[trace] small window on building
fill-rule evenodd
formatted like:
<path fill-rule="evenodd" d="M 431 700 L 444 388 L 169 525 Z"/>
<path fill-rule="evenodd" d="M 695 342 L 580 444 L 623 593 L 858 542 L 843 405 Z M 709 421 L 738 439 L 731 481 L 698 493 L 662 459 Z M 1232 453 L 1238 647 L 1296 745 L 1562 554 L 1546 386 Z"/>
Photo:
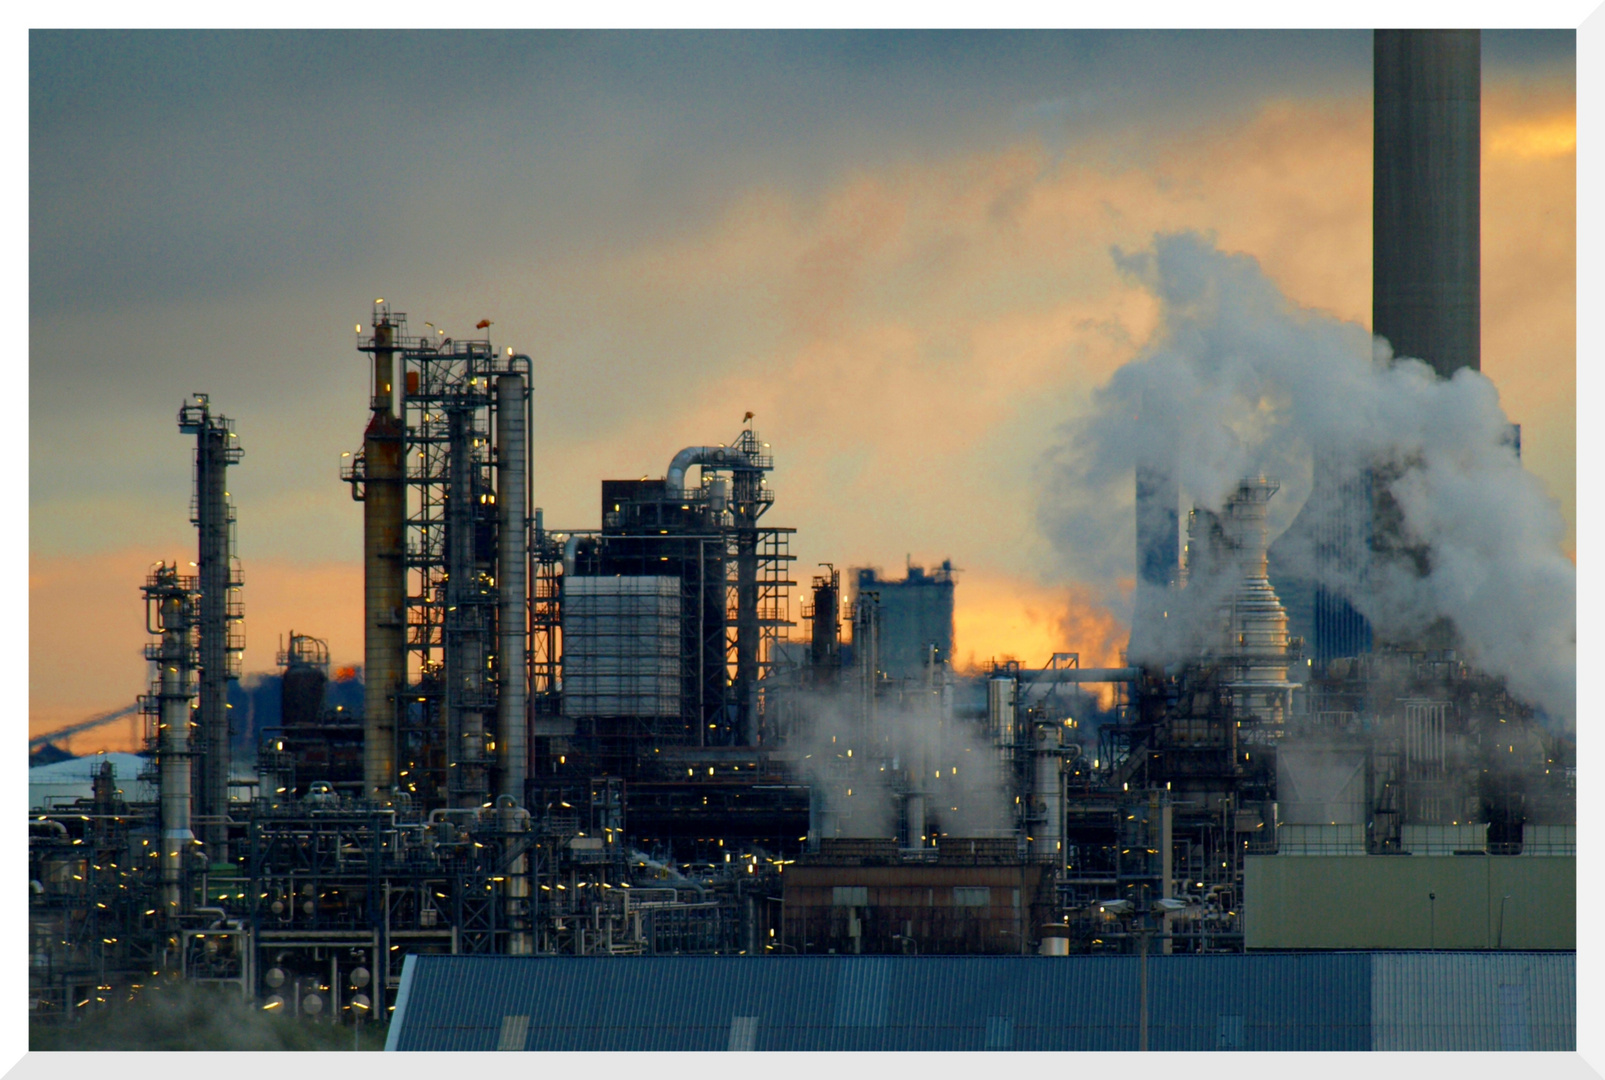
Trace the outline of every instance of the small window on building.
<path fill-rule="evenodd" d="M 867 886 L 835 886 L 832 890 L 832 905 L 837 906 L 856 906 L 860 907 L 868 905 Z"/>
<path fill-rule="evenodd" d="M 972 887 L 958 886 L 953 888 L 953 905 L 958 906 L 990 906 L 990 887 Z"/>

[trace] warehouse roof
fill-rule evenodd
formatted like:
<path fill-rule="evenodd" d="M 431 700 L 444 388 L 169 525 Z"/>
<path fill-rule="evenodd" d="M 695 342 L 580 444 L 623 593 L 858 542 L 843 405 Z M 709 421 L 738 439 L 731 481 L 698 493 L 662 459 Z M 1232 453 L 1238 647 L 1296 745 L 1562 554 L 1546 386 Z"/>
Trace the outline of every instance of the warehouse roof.
<path fill-rule="evenodd" d="M 1134 1050 L 1138 1043 L 1140 959 L 1130 956 L 1028 957 L 657 957 L 629 958 L 408 956 L 387 1048 L 406 1050 Z M 1150 1045 L 1153 1050 L 1575 1049 L 1575 953 L 1445 954 L 1299 953 L 1152 957 L 1148 960 Z"/>

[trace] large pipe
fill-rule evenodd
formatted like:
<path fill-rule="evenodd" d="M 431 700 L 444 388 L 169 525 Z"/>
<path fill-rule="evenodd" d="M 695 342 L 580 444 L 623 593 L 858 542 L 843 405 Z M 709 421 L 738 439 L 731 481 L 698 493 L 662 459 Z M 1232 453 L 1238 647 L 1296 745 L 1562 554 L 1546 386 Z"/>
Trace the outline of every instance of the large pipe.
<path fill-rule="evenodd" d="M 665 494 L 671 498 L 683 494 L 686 471 L 693 465 L 737 465 L 746 463 L 745 457 L 737 449 L 721 446 L 699 446 L 684 448 L 673 457 L 665 475 Z"/>
<path fill-rule="evenodd" d="M 1389 340 L 1396 355 L 1423 359 L 1445 378 L 1461 367 L 1480 368 L 1480 31 L 1472 30 L 1374 30 L 1373 332 Z"/>
<path fill-rule="evenodd" d="M 1016 674 L 1019 682 L 1067 683 L 1101 683 L 1134 682 L 1140 677 L 1141 669 L 1137 667 L 1117 668 L 1022 669 Z"/>
<path fill-rule="evenodd" d="M 364 349 L 373 353 L 373 382 L 372 413 L 364 440 L 365 714 L 364 787 L 368 798 L 387 803 L 396 781 L 396 727 L 405 676 L 405 566 L 404 561 L 405 495 L 403 454 L 404 432 L 394 409 L 394 373 L 395 329 L 387 312 L 377 316 L 370 344 Z"/>
<path fill-rule="evenodd" d="M 527 433 L 525 427 L 526 389 L 521 374 L 502 374 L 497 381 L 498 526 L 499 674 L 497 743 L 502 795 L 522 801 L 527 770 L 527 712 L 528 680 L 526 648 L 527 614 L 526 595 L 528 548 L 526 522 Z"/>

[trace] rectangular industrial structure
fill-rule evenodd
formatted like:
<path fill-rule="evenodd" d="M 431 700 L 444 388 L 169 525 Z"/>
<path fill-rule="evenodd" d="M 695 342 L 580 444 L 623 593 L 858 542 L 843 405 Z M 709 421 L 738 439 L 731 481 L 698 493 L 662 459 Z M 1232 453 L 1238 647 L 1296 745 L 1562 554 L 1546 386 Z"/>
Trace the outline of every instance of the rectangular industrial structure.
<path fill-rule="evenodd" d="M 1244 944 L 1250 949 L 1517 949 L 1572 950 L 1576 948 L 1576 856 L 1517 857 L 1469 854 L 1397 856 L 1248 856 L 1245 868 Z"/>

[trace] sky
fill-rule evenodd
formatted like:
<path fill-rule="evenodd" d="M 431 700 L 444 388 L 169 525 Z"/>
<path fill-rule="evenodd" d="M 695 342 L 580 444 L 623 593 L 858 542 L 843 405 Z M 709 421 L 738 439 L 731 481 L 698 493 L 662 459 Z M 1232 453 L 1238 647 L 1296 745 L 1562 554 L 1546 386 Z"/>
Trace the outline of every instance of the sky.
<path fill-rule="evenodd" d="M 791 526 L 800 582 L 823 560 L 841 566 L 955 563 L 959 662 L 1077 650 L 1088 665 L 1114 661 L 1126 637 L 1119 582 L 1081 580 L 1039 526 L 1051 451 L 1100 386 L 1154 334 L 1158 303 L 1114 256 L 1153 247 L 1157 234 L 1197 230 L 1226 252 L 1246 254 L 1297 305 L 1370 325 L 1371 39 L 1370 32 L 702 33 L 34 32 L 29 43 L 29 728 L 37 732 L 130 702 L 146 683 L 141 582 L 152 562 L 195 557 L 188 516 L 191 444 L 174 422 L 184 395 L 201 390 L 235 423 L 245 458 L 231 473 L 246 618 L 246 672 L 270 672 L 280 637 L 292 630 L 327 639 L 336 665 L 361 662 L 361 510 L 337 478 L 341 453 L 358 448 L 366 418 L 367 374 L 352 331 L 382 295 L 420 331 L 426 319 L 461 336 L 489 317 L 493 342 L 534 358 L 533 491 L 549 528 L 597 528 L 600 479 L 660 474 L 680 447 L 731 440 L 747 410 L 776 458 L 769 524 Z M 1483 33 L 1483 369 L 1523 432 L 1523 459 L 1565 518 L 1564 550 L 1576 560 L 1576 111 L 1573 31 Z M 122 724 L 72 748 L 127 740 Z"/>

